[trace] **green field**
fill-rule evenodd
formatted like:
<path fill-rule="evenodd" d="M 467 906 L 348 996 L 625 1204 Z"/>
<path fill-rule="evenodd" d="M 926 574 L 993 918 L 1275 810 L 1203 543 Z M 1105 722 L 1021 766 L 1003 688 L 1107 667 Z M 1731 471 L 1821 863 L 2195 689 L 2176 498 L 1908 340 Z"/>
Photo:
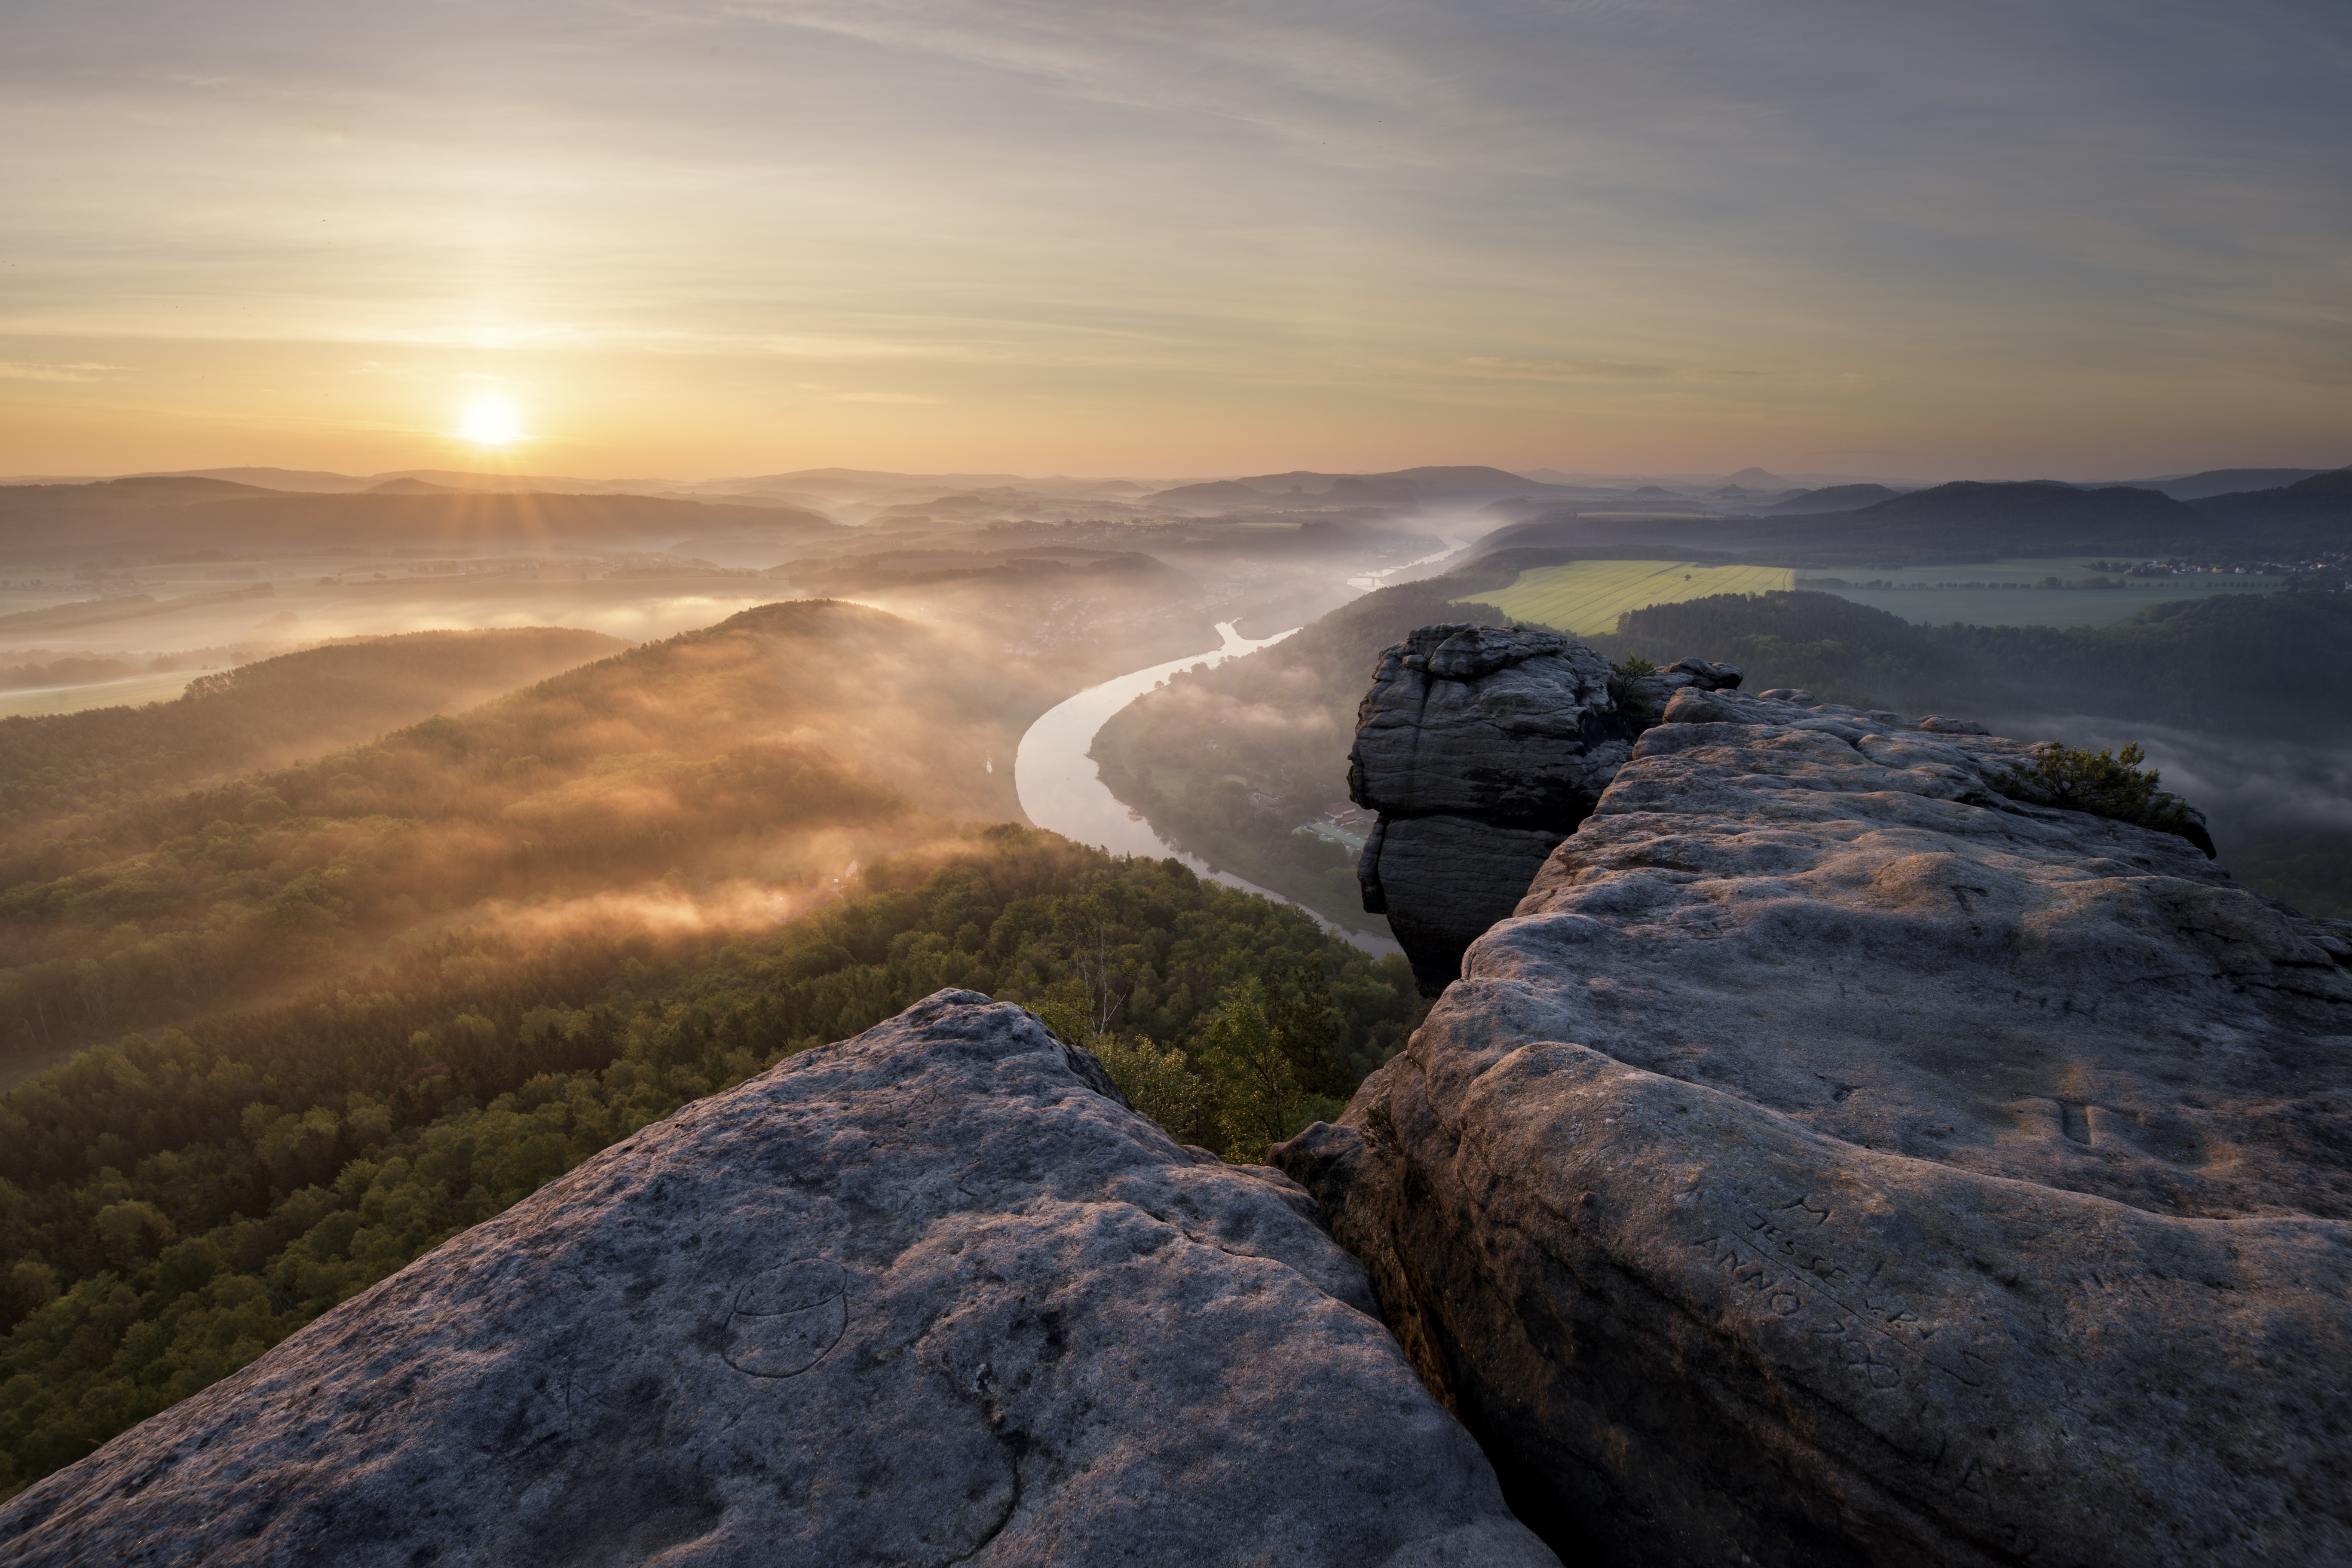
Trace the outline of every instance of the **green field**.
<path fill-rule="evenodd" d="M 1791 587 L 1792 574 L 1787 569 L 1748 566 L 1710 566 L 1666 561 L 1587 561 L 1525 570 L 1509 588 L 1473 595 L 1477 601 L 1496 605 L 1516 619 L 1553 627 L 1575 636 L 1588 637 L 1613 631 L 1621 613 L 1718 594 L 1751 594 Z"/>
<path fill-rule="evenodd" d="M 2283 580 L 2269 576 L 2205 574 L 2166 578 L 2111 578 L 2126 585 L 2111 589 L 2040 588 L 2032 585 L 2052 575 L 2071 582 L 2097 574 L 2095 557 L 2011 560 L 1901 569 L 1844 568 L 1799 574 L 1808 587 L 1823 578 L 1842 579 L 1852 586 L 1821 589 L 1922 625 L 1966 624 L 2063 627 L 2114 625 L 2149 606 L 2226 593 L 2276 591 Z M 1868 581 L 1898 586 L 1862 587 Z"/>

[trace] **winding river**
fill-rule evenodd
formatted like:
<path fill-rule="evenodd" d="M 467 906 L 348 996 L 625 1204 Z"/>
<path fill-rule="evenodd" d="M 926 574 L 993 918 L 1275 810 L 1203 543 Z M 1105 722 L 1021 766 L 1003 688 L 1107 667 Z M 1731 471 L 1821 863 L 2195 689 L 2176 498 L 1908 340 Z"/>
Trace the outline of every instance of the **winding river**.
<path fill-rule="evenodd" d="M 1221 623 L 1221 647 L 1149 667 L 1087 689 L 1046 711 L 1024 731 L 1014 759 L 1015 786 L 1021 806 L 1035 825 L 1114 854 L 1177 858 L 1202 878 L 1298 908 L 1328 931 L 1375 955 L 1402 951 L 1387 938 L 1341 926 L 1281 895 L 1207 863 L 1167 842 L 1149 822 L 1117 799 L 1100 779 L 1096 763 L 1087 755 L 1096 734 L 1113 715 L 1172 675 L 1202 664 L 1213 665 L 1277 643 L 1299 628 L 1255 640 L 1240 637 L 1233 623 Z"/>
<path fill-rule="evenodd" d="M 1301 909 L 1327 931 L 1372 954 L 1402 953 L 1402 949 L 1390 938 L 1340 925 L 1282 895 L 1215 868 L 1169 843 L 1150 823 L 1116 798 L 1099 778 L 1097 765 L 1087 753 L 1097 732 L 1113 715 L 1173 675 L 1201 664 L 1213 665 L 1278 643 L 1299 627 L 1255 641 L 1239 637 L 1234 623 L 1220 623 L 1221 647 L 1146 668 L 1087 689 L 1046 711 L 1024 731 L 1014 757 L 1015 786 L 1021 807 L 1036 826 L 1116 854 L 1177 858 L 1203 878 Z M 1442 560 L 1464 542 L 1449 538 L 1444 550 L 1406 563 L 1348 580 L 1350 586 L 1370 591 L 1398 573 Z"/>

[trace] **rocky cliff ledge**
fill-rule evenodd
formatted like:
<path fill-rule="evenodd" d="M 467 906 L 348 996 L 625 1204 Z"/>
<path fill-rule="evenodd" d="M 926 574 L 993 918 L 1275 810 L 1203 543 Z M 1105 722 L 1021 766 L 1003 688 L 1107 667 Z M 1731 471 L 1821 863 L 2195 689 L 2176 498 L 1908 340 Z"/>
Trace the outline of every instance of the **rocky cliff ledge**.
<path fill-rule="evenodd" d="M 1582 820 L 1664 704 L 1683 687 L 1736 689 L 1742 676 L 1736 668 L 1691 659 L 1613 687 L 1612 667 L 1588 646 L 1547 629 L 1464 625 L 1425 626 L 1385 652 L 1362 704 L 1349 764 L 1350 798 L 1381 816 L 1358 865 L 1365 910 L 1386 916 L 1426 993 L 1434 994 L 1455 976 L 1467 944 L 1513 909 L 1552 848 Z"/>
<path fill-rule="evenodd" d="M 1342 1568 L 1557 1564 L 1509 1515 L 1475 1444 L 1428 1395 L 1380 1322 L 1360 1268 L 1329 1240 L 1307 1196 L 1282 1176 L 1181 1148 L 1122 1103 L 1092 1058 L 1064 1048 L 1022 1009 L 946 991 L 857 1038 L 813 1051 L 636 1135 L 309 1326 L 240 1373 L 135 1428 L 0 1510 L 0 1561 L 26 1564 L 593 1564 L 1308 1563 Z"/>
<path fill-rule="evenodd" d="M 1722 691 L 1682 690 L 1639 741 L 1583 824 L 1548 858 L 1515 913 L 1484 934 L 1408 1050 L 1365 1082 L 1339 1127 L 1315 1126 L 1276 1155 L 1323 1203 L 1340 1241 L 1369 1264 L 1389 1316 L 1427 1381 L 1481 1436 L 1520 1512 L 1571 1560 L 1650 1564 L 2168 1564 L 2352 1563 L 2352 926 L 2302 917 L 2233 884 L 2183 837 L 2010 799 L 1988 785 L 2026 749 L 1963 726 Z"/>

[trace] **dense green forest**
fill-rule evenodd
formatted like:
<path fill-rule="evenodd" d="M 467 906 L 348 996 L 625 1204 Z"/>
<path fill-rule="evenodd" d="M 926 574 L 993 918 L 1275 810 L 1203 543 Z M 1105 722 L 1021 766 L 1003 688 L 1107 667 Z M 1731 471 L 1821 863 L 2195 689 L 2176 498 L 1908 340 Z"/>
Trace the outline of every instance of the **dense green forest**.
<path fill-rule="evenodd" d="M 1178 861 L 1117 860 L 1053 837 L 1000 826 L 868 868 L 864 894 L 766 929 L 662 936 L 617 927 L 537 942 L 467 930 L 279 1005 L 120 1040 L 78 1056 L 0 1102 L 0 1497 L 250 1361 L 299 1325 L 632 1131 L 805 1047 L 856 1033 L 941 986 L 966 986 L 1039 1007 L 1066 1037 L 1096 1046 L 1141 1108 L 1161 1114 L 1176 1135 L 1245 1158 L 1318 1114 L 1402 1043 L 1420 1006 L 1402 960 L 1370 961 L 1297 911 L 1195 879 Z"/>
<path fill-rule="evenodd" d="M 1985 677 L 1956 656 L 1934 633 L 1885 612 L 1825 593 L 1798 591 L 1714 595 L 1621 615 L 1615 634 L 1591 638 L 1593 646 L 1617 661 L 1639 656 L 1660 665 L 1692 656 L 1720 659 L 1742 668 L 1748 690 L 1790 687 L 1810 690 L 1822 700 L 1867 707 L 1897 707 L 1915 712 L 1977 710 L 1991 700 Z"/>
<path fill-rule="evenodd" d="M 16 1055 L 37 1054 L 253 995 L 362 959 L 398 932 L 425 931 L 488 900 L 533 905 L 662 880 L 674 889 L 722 879 L 747 892 L 786 899 L 822 886 L 849 862 L 902 847 L 940 829 L 931 818 L 1004 820 L 1015 815 L 1010 768 L 990 773 L 989 756 L 1012 757 L 1022 717 L 1037 704 L 1015 680 L 972 667 L 955 644 L 882 612 L 819 600 L 776 605 L 578 668 L 458 716 L 436 716 L 370 744 L 175 796 L 154 796 L 67 824 L 68 831 L 0 851 L 0 1021 Z"/>
<path fill-rule="evenodd" d="M 1381 652 L 1419 626 L 1447 620 L 1503 624 L 1507 618 L 1490 605 L 1451 603 L 1464 586 L 1450 579 L 1380 589 L 1330 614 L 1268 650 L 1203 671 L 1184 672 L 1120 712 L 1099 734 L 1092 752 L 1110 790 L 1189 851 L 1350 925 L 1379 927 L 1378 918 L 1363 914 L 1350 848 L 1297 828 L 1347 795 L 1346 764 L 1358 710 Z"/>
<path fill-rule="evenodd" d="M 117 809 L 156 794 L 362 742 L 437 712 L 456 711 L 622 648 L 620 640 L 598 633 L 563 628 L 420 632 L 328 645 L 200 676 L 175 700 L 50 716 L 0 718 L 0 842 L 21 843 L 71 818 Z M 41 669 L 50 675 L 64 665 L 121 662 L 65 660 Z"/>

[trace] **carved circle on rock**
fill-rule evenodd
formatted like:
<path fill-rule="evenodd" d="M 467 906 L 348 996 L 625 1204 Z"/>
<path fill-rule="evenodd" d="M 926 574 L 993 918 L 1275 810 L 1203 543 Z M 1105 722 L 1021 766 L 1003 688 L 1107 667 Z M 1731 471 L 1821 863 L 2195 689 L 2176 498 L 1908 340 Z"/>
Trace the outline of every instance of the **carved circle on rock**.
<path fill-rule="evenodd" d="M 767 1270 L 743 1285 L 738 1292 L 725 1331 L 722 1357 L 732 1368 L 750 1376 L 778 1378 L 793 1376 L 809 1369 L 839 1342 L 846 1329 L 846 1275 L 835 1262 L 818 1258 L 800 1258 Z"/>

